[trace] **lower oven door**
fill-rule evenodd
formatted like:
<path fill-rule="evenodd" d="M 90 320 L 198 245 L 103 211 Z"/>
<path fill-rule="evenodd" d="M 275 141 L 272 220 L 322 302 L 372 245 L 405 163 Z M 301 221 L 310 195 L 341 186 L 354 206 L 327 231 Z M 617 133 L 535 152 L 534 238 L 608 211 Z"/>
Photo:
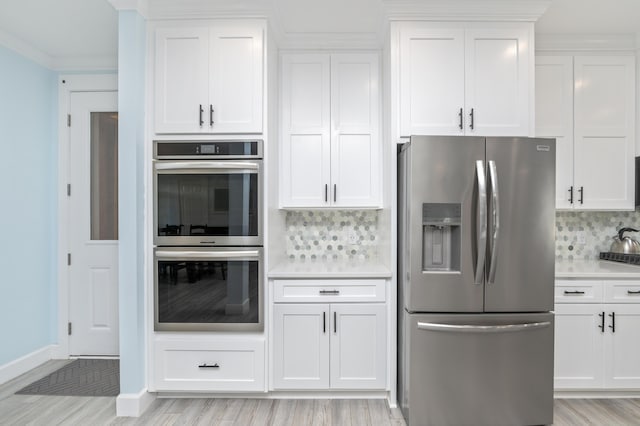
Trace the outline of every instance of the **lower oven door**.
<path fill-rule="evenodd" d="M 263 311 L 263 300 L 262 263 L 263 253 L 261 247 L 234 248 L 195 248 L 161 247 L 155 249 L 154 264 L 154 299 L 155 303 L 154 316 L 154 330 L 162 331 L 258 331 L 263 329 L 264 318 Z"/>

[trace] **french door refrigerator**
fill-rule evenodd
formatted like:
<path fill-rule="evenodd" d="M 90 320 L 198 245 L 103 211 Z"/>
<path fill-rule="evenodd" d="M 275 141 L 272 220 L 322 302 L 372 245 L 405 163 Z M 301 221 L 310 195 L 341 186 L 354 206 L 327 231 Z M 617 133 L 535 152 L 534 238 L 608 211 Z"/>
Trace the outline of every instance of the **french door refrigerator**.
<path fill-rule="evenodd" d="M 555 239 L 555 139 L 486 137 L 415 136 L 399 148 L 398 159 L 398 328 L 398 397 L 403 414 L 410 425 L 521 425 L 550 424 L 553 420 L 554 261 Z"/>

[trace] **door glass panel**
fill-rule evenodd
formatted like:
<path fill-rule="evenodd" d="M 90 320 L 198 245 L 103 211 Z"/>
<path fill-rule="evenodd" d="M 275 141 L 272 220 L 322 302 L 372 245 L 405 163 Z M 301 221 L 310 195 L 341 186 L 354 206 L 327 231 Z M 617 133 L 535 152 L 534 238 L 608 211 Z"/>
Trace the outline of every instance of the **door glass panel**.
<path fill-rule="evenodd" d="M 118 240 L 118 234 L 118 112 L 91 112 L 91 130 L 90 135 L 91 161 L 91 240 Z"/>
<path fill-rule="evenodd" d="M 157 188 L 158 234 L 162 236 L 167 235 L 243 236 L 258 236 L 258 174 L 240 174 L 162 174 L 157 176 Z"/>
<path fill-rule="evenodd" d="M 258 283 L 259 279 L 258 261 L 241 261 L 218 260 L 214 261 L 157 261 L 158 323 L 209 323 L 213 324 L 230 323 L 259 323 Z"/>

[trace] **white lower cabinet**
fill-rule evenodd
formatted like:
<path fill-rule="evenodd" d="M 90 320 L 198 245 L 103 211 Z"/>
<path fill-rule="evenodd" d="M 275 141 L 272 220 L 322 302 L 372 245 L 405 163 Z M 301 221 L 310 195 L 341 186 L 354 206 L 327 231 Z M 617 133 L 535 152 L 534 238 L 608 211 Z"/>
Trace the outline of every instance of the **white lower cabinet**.
<path fill-rule="evenodd" d="M 262 392 L 266 391 L 265 382 L 265 375 L 264 340 L 260 339 L 252 340 L 241 340 L 196 338 L 198 339 L 158 339 L 155 343 L 154 356 L 155 385 L 150 391 L 258 391 Z"/>
<path fill-rule="evenodd" d="M 387 337 L 386 303 L 339 303 L 323 304 L 309 303 L 299 304 L 275 303 L 273 309 L 274 351 L 273 349 L 274 389 L 386 389 Z"/>
<path fill-rule="evenodd" d="M 556 282 L 556 290 L 560 287 L 564 289 L 560 292 L 556 291 L 555 319 L 555 389 L 560 390 L 589 390 L 606 389 L 617 390 L 640 389 L 640 289 L 640 283 L 629 281 L 563 281 Z"/>

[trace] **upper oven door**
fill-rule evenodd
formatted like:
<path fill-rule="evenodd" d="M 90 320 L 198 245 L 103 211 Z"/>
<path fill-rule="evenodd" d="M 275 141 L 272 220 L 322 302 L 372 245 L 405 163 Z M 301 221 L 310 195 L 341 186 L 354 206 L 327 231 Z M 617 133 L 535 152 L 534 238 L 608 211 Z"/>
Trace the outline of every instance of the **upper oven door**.
<path fill-rule="evenodd" d="M 261 188 L 262 160 L 251 161 L 154 161 L 154 244 L 161 246 L 262 246 L 262 193 Z"/>

